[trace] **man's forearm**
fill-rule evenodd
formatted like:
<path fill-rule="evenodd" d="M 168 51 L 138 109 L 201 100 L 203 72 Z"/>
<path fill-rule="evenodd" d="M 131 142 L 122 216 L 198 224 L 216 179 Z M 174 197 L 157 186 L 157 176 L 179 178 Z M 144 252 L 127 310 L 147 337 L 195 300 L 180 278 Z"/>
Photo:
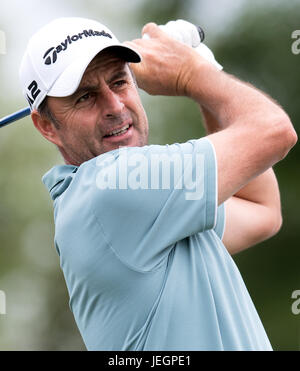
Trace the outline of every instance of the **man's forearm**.
<path fill-rule="evenodd" d="M 206 129 L 211 133 L 225 129 L 232 125 L 240 124 L 244 127 L 248 126 L 260 128 L 265 128 L 265 122 L 268 121 L 268 126 L 272 124 L 272 116 L 276 122 L 276 115 L 281 116 L 287 116 L 281 107 L 271 98 L 248 83 L 240 81 L 235 77 L 226 73 L 216 70 L 215 67 L 199 63 L 199 66 L 195 65 L 192 69 L 194 72 L 186 79 L 189 81 L 186 85 L 186 95 L 194 100 L 200 105 L 205 116 L 211 118 L 214 125 Z"/>

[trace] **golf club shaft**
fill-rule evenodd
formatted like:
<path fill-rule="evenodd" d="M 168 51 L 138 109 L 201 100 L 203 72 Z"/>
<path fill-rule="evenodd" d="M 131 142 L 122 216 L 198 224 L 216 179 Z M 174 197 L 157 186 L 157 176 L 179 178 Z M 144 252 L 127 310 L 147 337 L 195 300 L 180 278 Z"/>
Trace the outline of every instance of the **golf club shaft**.
<path fill-rule="evenodd" d="M 26 107 L 12 114 L 5 117 L 0 120 L 0 128 L 4 127 L 8 125 L 29 115 L 30 115 L 30 108 L 28 107 Z"/>

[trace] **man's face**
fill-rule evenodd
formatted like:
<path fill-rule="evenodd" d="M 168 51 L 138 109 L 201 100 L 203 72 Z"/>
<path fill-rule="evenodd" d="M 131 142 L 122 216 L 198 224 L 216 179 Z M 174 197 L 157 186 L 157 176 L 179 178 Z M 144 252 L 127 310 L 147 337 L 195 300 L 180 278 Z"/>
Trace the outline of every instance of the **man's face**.
<path fill-rule="evenodd" d="M 122 146 L 142 146 L 147 144 L 148 138 L 148 122 L 134 81 L 127 63 L 108 52 L 104 52 L 96 57 L 89 65 L 76 92 L 71 96 L 60 98 L 48 97 L 48 106 L 52 114 L 60 124 L 58 129 L 55 129 L 55 141 L 68 164 L 78 165 L 101 154 L 118 148 Z"/>

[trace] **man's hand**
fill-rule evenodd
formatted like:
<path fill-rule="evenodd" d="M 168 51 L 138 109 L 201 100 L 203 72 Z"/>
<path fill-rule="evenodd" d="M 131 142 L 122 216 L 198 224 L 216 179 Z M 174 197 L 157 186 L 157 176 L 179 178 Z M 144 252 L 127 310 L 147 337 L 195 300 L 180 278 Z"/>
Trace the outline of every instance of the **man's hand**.
<path fill-rule="evenodd" d="M 150 36 L 150 39 L 137 39 L 133 41 L 124 43 L 134 48 L 142 55 L 143 59 L 141 63 L 135 64 L 131 64 L 131 68 L 136 76 L 137 82 L 139 87 L 148 93 L 154 95 L 183 96 L 188 96 L 187 88 L 191 79 L 194 77 L 194 69 L 202 64 L 211 64 L 189 46 L 175 40 L 162 31 L 155 23 L 149 23 L 142 29 L 142 35 L 146 34 Z"/>

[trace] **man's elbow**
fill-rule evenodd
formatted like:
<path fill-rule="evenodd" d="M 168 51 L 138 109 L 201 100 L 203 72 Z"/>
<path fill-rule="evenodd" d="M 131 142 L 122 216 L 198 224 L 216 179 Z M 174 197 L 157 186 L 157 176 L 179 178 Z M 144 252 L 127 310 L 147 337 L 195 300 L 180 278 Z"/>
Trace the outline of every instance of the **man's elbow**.
<path fill-rule="evenodd" d="M 268 239 L 276 235 L 280 230 L 282 226 L 283 221 L 281 211 L 276 211 L 278 212 L 271 211 L 269 216 L 270 217 L 266 219 L 266 222 L 262 232 L 263 232 L 264 236 L 263 237 L 264 240 Z"/>
<path fill-rule="evenodd" d="M 278 135 L 279 144 L 281 148 L 281 159 L 285 158 L 289 151 L 294 147 L 297 142 L 298 138 L 297 134 L 288 116 L 284 113 L 278 121 L 278 127 L 279 129 L 277 133 Z"/>
<path fill-rule="evenodd" d="M 281 229 L 283 222 L 282 216 L 281 211 L 275 219 L 273 223 L 273 225 L 272 236 L 276 235 Z"/>

